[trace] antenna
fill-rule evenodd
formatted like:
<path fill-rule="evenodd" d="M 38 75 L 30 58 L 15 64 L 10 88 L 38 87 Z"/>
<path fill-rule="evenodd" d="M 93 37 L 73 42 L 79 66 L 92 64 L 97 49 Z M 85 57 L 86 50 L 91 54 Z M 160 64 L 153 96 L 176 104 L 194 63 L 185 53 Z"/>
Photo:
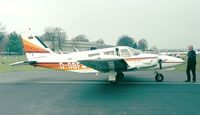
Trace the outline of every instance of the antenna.
<path fill-rule="evenodd" d="M 79 51 L 75 46 L 73 47 L 76 52 L 80 52 Z"/>

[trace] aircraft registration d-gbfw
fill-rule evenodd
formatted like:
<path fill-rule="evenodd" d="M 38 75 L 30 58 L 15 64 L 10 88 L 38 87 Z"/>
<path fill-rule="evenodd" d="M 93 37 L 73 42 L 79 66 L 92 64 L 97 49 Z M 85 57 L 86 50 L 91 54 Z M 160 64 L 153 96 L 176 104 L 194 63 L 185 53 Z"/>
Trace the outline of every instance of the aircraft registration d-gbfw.
<path fill-rule="evenodd" d="M 169 56 L 161 56 L 154 54 L 149 54 L 143 53 L 135 49 L 129 47 L 123 46 L 119 46 L 108 48 L 93 50 L 90 51 L 74 52 L 67 54 L 61 54 L 55 53 L 48 48 L 38 37 L 31 33 L 22 33 L 21 36 L 25 52 L 27 57 L 27 61 L 17 62 L 11 65 L 29 64 L 35 66 L 60 70 L 64 70 L 69 71 L 83 73 L 97 73 L 99 72 L 104 73 L 108 73 L 108 81 L 115 82 L 124 77 L 123 72 L 130 71 L 142 71 L 151 70 L 155 71 L 155 81 L 163 81 L 164 77 L 161 73 L 158 72 L 159 70 L 173 67 L 184 63 L 184 60 L 177 58 Z"/>

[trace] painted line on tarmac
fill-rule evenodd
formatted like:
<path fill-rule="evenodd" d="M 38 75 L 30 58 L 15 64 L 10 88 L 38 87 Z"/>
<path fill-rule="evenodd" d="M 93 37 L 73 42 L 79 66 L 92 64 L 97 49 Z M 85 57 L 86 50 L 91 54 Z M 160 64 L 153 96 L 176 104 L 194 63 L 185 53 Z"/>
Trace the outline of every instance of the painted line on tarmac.
<path fill-rule="evenodd" d="M 0 84 L 8 83 L 9 84 L 122 84 L 126 85 L 127 84 L 138 85 L 142 84 L 140 85 L 200 85 L 200 82 L 196 82 L 194 83 L 192 82 L 186 83 L 183 81 L 184 82 L 178 81 L 170 81 L 160 82 L 148 81 L 150 82 L 146 81 L 142 82 L 138 81 L 129 81 L 125 82 L 127 81 L 122 82 L 112 83 L 108 81 L 40 81 L 30 82 L 32 81 L 26 82 L 22 81 L 21 83 L 20 81 L 14 82 L 15 81 L 9 82 L 9 81 L 7 82 L 0 82 Z"/>
<path fill-rule="evenodd" d="M 200 82 L 194 82 L 196 83 L 191 82 L 187 83 L 183 82 L 136 82 L 132 81 L 134 82 L 118 82 L 115 84 L 134 84 L 138 85 L 142 84 L 147 85 L 200 85 Z M 107 81 L 66 81 L 64 82 L 34 82 L 32 83 L 47 84 L 113 84 Z"/>

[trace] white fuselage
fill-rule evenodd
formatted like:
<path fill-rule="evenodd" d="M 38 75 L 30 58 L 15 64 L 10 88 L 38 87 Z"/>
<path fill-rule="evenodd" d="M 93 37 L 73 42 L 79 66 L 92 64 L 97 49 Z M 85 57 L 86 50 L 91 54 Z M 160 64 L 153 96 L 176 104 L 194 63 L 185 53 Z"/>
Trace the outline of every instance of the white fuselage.
<path fill-rule="evenodd" d="M 67 54 L 52 54 L 51 56 L 47 56 L 34 59 L 38 63 L 34 66 L 38 66 L 55 69 L 66 70 L 76 72 L 86 73 L 90 72 L 98 72 L 98 71 L 91 68 L 89 68 L 79 63 L 79 60 L 92 59 L 102 59 L 100 60 L 107 59 L 120 58 L 124 59 L 129 66 L 127 71 L 146 70 L 151 70 L 160 69 L 159 60 L 162 60 L 162 68 L 169 68 L 184 63 L 184 60 L 175 57 L 169 56 L 161 56 L 154 54 L 148 54 L 142 53 L 134 49 L 127 47 L 121 46 L 116 48 L 120 49 L 119 50 L 117 54 L 116 49 L 115 51 L 116 47 L 102 49 L 96 50 L 79 52 L 75 52 Z"/>

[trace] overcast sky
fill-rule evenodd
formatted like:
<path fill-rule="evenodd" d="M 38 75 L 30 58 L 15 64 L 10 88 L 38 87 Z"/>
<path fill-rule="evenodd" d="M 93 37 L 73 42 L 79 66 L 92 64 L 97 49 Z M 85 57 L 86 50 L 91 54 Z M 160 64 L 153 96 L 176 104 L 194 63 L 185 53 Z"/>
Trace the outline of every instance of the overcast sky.
<path fill-rule="evenodd" d="M 92 41 L 102 38 L 107 44 L 115 45 L 118 38 L 122 35 L 128 35 L 138 40 L 144 37 L 148 41 L 150 46 L 156 46 L 159 48 L 186 48 L 188 44 L 193 44 L 195 48 L 200 48 L 200 0 L 0 0 L 0 21 L 6 26 L 6 30 L 9 32 L 15 31 L 19 33 L 25 31 L 31 27 L 33 32 L 39 35 L 44 33 L 44 28 L 50 26 L 56 27 L 54 26 L 60 27 L 66 31 L 69 39 L 79 34 L 85 34 Z"/>

